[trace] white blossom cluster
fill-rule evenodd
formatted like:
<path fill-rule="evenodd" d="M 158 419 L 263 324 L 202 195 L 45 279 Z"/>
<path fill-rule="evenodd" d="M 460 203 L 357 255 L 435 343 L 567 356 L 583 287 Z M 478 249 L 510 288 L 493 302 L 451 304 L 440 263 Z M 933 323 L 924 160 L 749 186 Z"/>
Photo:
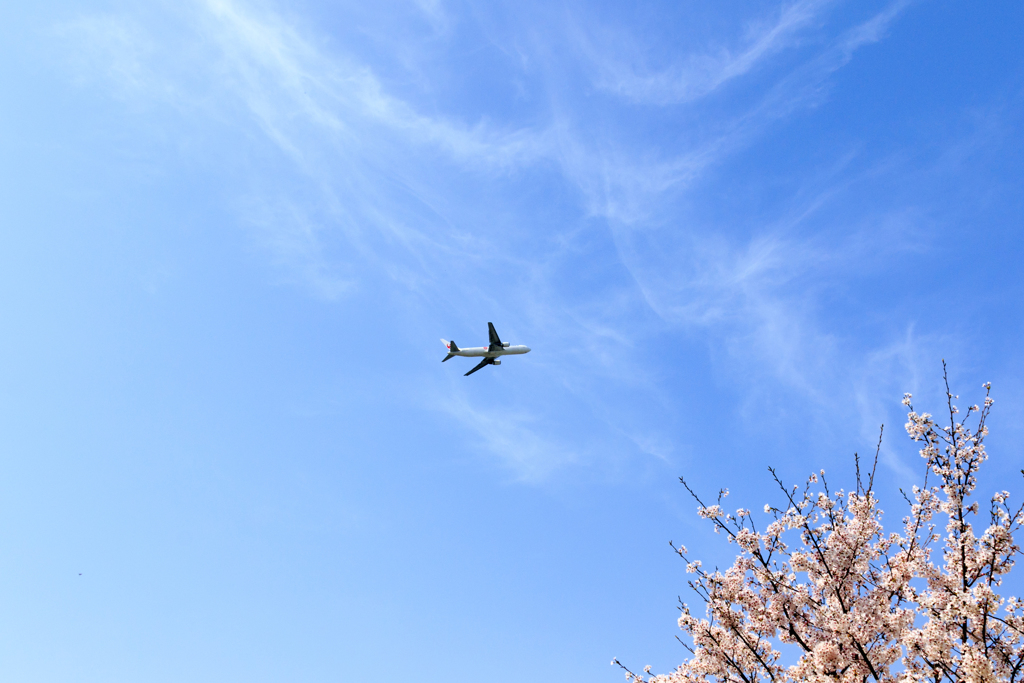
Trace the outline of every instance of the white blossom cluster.
<path fill-rule="evenodd" d="M 645 677 L 625 669 L 631 683 L 827 681 L 831 682 L 910 681 L 989 683 L 1024 680 L 1024 601 L 998 594 L 1002 577 L 1009 572 L 1020 549 L 1012 537 L 1024 521 L 1024 509 L 1011 510 L 1005 490 L 992 496 L 982 535 L 976 534 L 980 506 L 969 500 L 975 490 L 978 468 L 987 459 L 983 443 L 987 434 L 986 419 L 992 404 L 987 383 L 984 405 L 970 407 L 962 420 L 947 387 L 950 426 L 940 428 L 929 414 L 914 412 L 909 393 L 903 400 L 910 411 L 906 428 L 929 466 L 924 484 L 905 496 L 911 508 L 900 533 L 885 533 L 873 489 L 874 467 L 865 483 L 858 472 L 855 491 L 830 491 L 823 471 L 809 478 L 803 491 L 785 487 L 772 470 L 785 498 L 784 507 L 764 506 L 772 521 L 761 530 L 747 509 L 729 515 L 723 508 L 724 489 L 715 505 L 706 505 L 690 490 L 700 505 L 698 512 L 740 548 L 734 564 L 724 571 L 708 571 L 681 546 L 677 548 L 694 577 L 689 583 L 707 605 L 704 616 L 696 616 L 683 603 L 678 624 L 693 639 L 689 659 L 671 673 Z M 780 663 L 779 643 L 794 644 L 803 655 L 790 667 Z M 811 491 L 820 478 L 822 491 Z"/>

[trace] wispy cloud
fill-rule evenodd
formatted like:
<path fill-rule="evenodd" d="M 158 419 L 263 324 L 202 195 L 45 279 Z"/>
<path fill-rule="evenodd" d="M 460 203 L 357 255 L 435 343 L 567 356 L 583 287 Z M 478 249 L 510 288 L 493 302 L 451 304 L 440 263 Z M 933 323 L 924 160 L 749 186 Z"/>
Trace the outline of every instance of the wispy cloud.
<path fill-rule="evenodd" d="M 545 380 L 614 422 L 611 430 L 633 441 L 637 448 L 664 460 L 672 451 L 665 433 L 619 411 L 572 374 L 589 363 L 592 376 L 649 396 L 654 413 L 672 400 L 660 392 L 656 375 L 632 354 L 641 301 L 662 323 L 703 339 L 751 377 L 765 377 L 821 401 L 838 351 L 835 333 L 819 321 L 819 293 L 839 248 L 849 254 L 850 241 L 839 244 L 802 237 L 801 224 L 828 202 L 829 189 L 822 190 L 787 216 L 749 231 L 689 224 L 680 207 L 712 171 L 760 138 L 783 118 L 821 102 L 832 75 L 848 63 L 859 48 L 880 40 L 908 3 L 896 1 L 871 19 L 828 40 L 818 36 L 818 52 L 758 87 L 753 103 L 666 143 L 639 142 L 614 127 L 595 136 L 585 112 L 555 97 L 547 115 L 526 126 L 514 117 L 496 121 L 402 98 L 368 63 L 322 42 L 296 18 L 234 0 L 198 0 L 180 11 L 180 41 L 148 30 L 142 19 L 86 18 L 69 27 L 116 88 L 204 115 L 226 128 L 243 128 L 288 160 L 298 174 L 287 183 L 253 170 L 248 193 L 237 201 L 242 219 L 277 263 L 321 297 L 334 298 L 358 289 L 362 274 L 371 269 L 426 300 L 447 300 L 452 280 L 460 280 L 459 296 L 490 310 L 507 306 L 532 325 L 532 333 L 564 348 L 575 365 L 550 361 Z M 737 47 L 681 56 L 669 69 L 646 71 L 619 55 L 609 59 L 590 35 L 576 34 L 584 60 L 603 96 L 636 106 L 696 111 L 705 96 L 754 72 L 803 39 L 829 8 L 827 0 L 808 0 L 782 6 L 770 21 L 753 22 Z M 575 263 L 572 228 L 537 220 L 506 187 L 528 171 L 537 173 L 536 187 L 558 182 L 578 193 L 578 221 L 606 230 L 625 277 L 594 295 L 571 300 L 558 285 L 560 263 Z M 561 445 L 556 429 L 535 415 L 485 409 L 457 399 L 448 412 L 524 479 L 538 479 L 581 456 Z M 446 32 L 450 18 L 439 2 L 419 3 L 435 30 Z M 490 291 L 496 278 L 517 282 L 523 297 L 499 302 Z M 475 219 L 504 220 L 508 230 L 480 229 Z"/>
<path fill-rule="evenodd" d="M 89 84 L 101 77 L 117 96 L 136 102 L 154 102 L 177 105 L 184 104 L 188 97 L 168 75 L 154 68 L 159 56 L 158 42 L 145 24 L 128 16 L 92 15 L 62 23 L 54 28 L 54 34 L 74 47 L 67 55 L 75 77 L 80 83 Z"/>
<path fill-rule="evenodd" d="M 695 138 L 688 139 L 684 148 L 672 151 L 619 148 L 613 141 L 597 145 L 580 143 L 571 134 L 562 134 L 558 150 L 565 172 L 582 191 L 592 214 L 605 217 L 620 227 L 646 222 L 655 217 L 662 202 L 676 198 L 709 170 L 745 148 L 765 134 L 773 125 L 797 111 L 819 104 L 826 93 L 830 76 L 849 63 L 858 49 L 882 39 L 890 26 L 910 4 L 909 0 L 898 0 L 868 20 L 846 31 L 817 54 L 779 78 L 756 103 L 717 123 Z M 809 2 L 793 5 L 783 11 L 783 19 L 756 43 L 779 41 L 788 34 L 782 27 L 794 30 L 810 21 L 823 2 Z M 754 56 L 767 57 L 770 53 L 762 46 L 741 62 L 749 67 Z M 722 73 L 742 73 L 733 68 Z M 688 105 L 685 101 L 674 104 Z"/>
<path fill-rule="evenodd" d="M 291 160 L 315 192 L 303 191 L 301 218 L 296 211 L 299 202 L 256 178 L 259 198 L 242 201 L 244 218 L 252 223 L 260 243 L 277 252 L 274 259 L 308 275 L 315 290 L 339 292 L 346 288 L 326 284 L 324 272 L 334 270 L 337 282 L 351 281 L 352 274 L 338 272 L 341 264 L 325 265 L 331 256 L 322 251 L 326 236 L 343 236 L 360 260 L 393 261 L 395 247 L 402 250 L 408 263 L 443 256 L 422 228 L 381 207 L 415 204 L 423 200 L 414 188 L 428 178 L 415 172 L 429 172 L 429 162 L 499 174 L 536 159 L 543 154 L 543 133 L 527 129 L 494 127 L 481 120 L 471 123 L 421 114 L 409 103 L 390 94 L 371 69 L 340 53 L 329 53 L 314 43 L 295 22 L 265 7 L 260 9 L 232 0 L 201 0 L 179 8 L 177 31 L 152 32 L 142 19 L 125 17 L 86 17 L 65 25 L 61 31 L 78 41 L 82 74 L 102 73 L 115 90 L 138 101 L 162 103 L 231 127 L 255 124 L 272 146 Z M 433 16 L 441 12 L 436 3 L 423 7 Z M 458 246 L 458 239 L 440 250 Z"/>
<path fill-rule="evenodd" d="M 543 434 L 545 430 L 538 429 L 538 416 L 527 411 L 506 406 L 482 407 L 473 405 L 461 392 L 453 391 L 430 402 L 474 434 L 475 440 L 502 463 L 520 481 L 536 482 L 545 479 L 553 472 L 577 461 L 579 457 L 575 450 Z"/>
<path fill-rule="evenodd" d="M 327 56 L 281 15 L 267 11 L 261 14 L 232 0 L 206 0 L 202 5 L 209 36 L 218 44 L 236 91 L 272 139 L 301 162 L 305 159 L 299 142 L 300 128 L 310 126 L 318 133 L 336 133 L 344 144 L 358 143 L 367 126 L 378 126 L 399 135 L 407 143 L 435 146 L 463 162 L 504 167 L 538 155 L 533 131 L 495 129 L 483 123 L 467 125 L 418 113 L 410 104 L 390 94 L 370 68 L 336 53 Z"/>
<path fill-rule="evenodd" d="M 257 241 L 275 260 L 288 280 L 296 280 L 298 285 L 309 289 L 318 297 L 328 300 L 336 299 L 351 291 L 353 284 L 342 264 L 330 261 L 325 254 L 322 234 L 326 228 L 326 221 L 309 215 L 307 208 L 284 197 L 270 199 L 264 196 L 249 196 L 241 200 L 241 215 L 246 223 L 253 228 Z"/>
<path fill-rule="evenodd" d="M 905 482 L 916 482 L 920 475 L 919 463 L 900 455 L 903 450 L 896 445 L 903 443 L 905 418 L 903 407 L 894 399 L 906 392 L 916 393 L 922 386 L 924 377 L 935 375 L 934 368 L 921 367 L 923 358 L 933 359 L 938 356 L 938 349 L 948 344 L 949 340 L 922 338 L 914 332 L 913 325 L 909 325 L 902 336 L 868 353 L 860 371 L 854 377 L 853 390 L 860 418 L 860 435 L 863 442 L 870 443 L 870 439 L 877 438 L 883 426 L 885 427 L 880 454 L 881 462 Z"/>
<path fill-rule="evenodd" d="M 819 239 L 800 237 L 799 225 L 820 210 L 835 191 L 825 188 L 775 225 L 766 225 L 744 241 L 729 237 L 729 230 L 695 229 L 663 215 L 669 211 L 678 216 L 678 202 L 709 169 L 739 152 L 783 117 L 801 108 L 818 103 L 830 76 L 849 62 L 858 48 L 880 40 L 908 3 L 898 1 L 865 22 L 846 31 L 813 58 L 783 77 L 760 101 L 690 149 L 678 153 L 675 158 L 643 167 L 631 167 L 608 154 L 597 162 L 577 157 L 568 167 L 589 198 L 590 206 L 610 221 L 622 259 L 653 310 L 668 322 L 709 331 L 715 339 L 727 338 L 725 348 L 770 373 L 774 382 L 781 378 L 814 396 L 822 368 L 828 365 L 834 350 L 833 334 L 820 327 L 813 283 L 834 274 L 837 248 L 849 262 L 854 253 L 871 254 L 857 247 L 856 235 L 842 245 L 828 245 Z M 795 27 L 807 24 L 818 3 L 791 6 L 778 26 Z M 778 27 L 765 34 L 778 38 L 788 33 Z M 750 54 L 767 54 L 762 47 Z M 901 242 L 889 242 L 898 250 Z"/>
<path fill-rule="evenodd" d="M 788 115 L 797 109 L 819 104 L 828 91 L 829 79 L 833 73 L 849 64 L 858 50 L 882 40 L 887 34 L 892 25 L 912 3 L 912 0 L 895 0 L 871 18 L 847 30 L 815 57 L 801 65 L 780 81 L 749 115 L 753 119 L 777 119 Z"/>
<path fill-rule="evenodd" d="M 638 103 L 659 105 L 684 103 L 704 97 L 730 81 L 750 73 L 770 57 L 790 47 L 799 40 L 801 31 L 813 25 L 830 2 L 826 0 L 804 0 L 781 7 L 774 20 L 753 22 L 741 46 L 734 48 L 722 47 L 708 51 L 690 54 L 668 68 L 651 71 L 640 65 L 642 51 L 628 36 L 610 35 L 597 46 L 593 37 L 578 32 L 578 45 L 589 61 L 594 71 L 593 81 L 596 87 Z M 616 48 L 622 44 L 635 46 L 632 55 L 624 56 Z"/>

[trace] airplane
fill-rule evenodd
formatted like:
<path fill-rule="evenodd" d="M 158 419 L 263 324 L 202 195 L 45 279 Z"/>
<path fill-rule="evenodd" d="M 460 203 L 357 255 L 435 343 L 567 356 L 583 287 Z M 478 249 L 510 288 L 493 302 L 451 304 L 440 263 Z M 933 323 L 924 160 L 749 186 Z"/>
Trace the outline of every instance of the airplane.
<path fill-rule="evenodd" d="M 485 347 L 459 348 L 454 341 L 441 340 L 449 352 L 441 362 L 446 361 L 455 356 L 476 357 L 485 357 L 482 361 L 463 376 L 468 376 L 487 365 L 500 365 L 501 361 L 497 358 L 504 355 L 518 355 L 527 353 L 531 351 L 530 347 L 522 345 L 513 346 L 506 342 L 501 341 L 492 323 L 488 321 L 489 335 L 489 345 Z"/>

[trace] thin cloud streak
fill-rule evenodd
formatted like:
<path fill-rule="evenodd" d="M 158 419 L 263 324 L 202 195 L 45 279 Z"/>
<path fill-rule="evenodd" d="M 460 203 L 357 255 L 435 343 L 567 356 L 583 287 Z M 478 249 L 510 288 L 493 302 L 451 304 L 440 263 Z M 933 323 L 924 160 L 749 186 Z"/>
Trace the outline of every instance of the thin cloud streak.
<path fill-rule="evenodd" d="M 652 309 L 668 323 L 709 330 L 716 338 L 725 335 L 735 354 L 767 363 L 773 380 L 784 378 L 816 399 L 821 397 L 815 380 L 835 349 L 832 335 L 820 329 L 814 305 L 806 295 L 792 295 L 789 283 L 815 276 L 807 264 L 822 264 L 832 260 L 827 247 L 784 235 L 821 206 L 815 199 L 794 224 L 757 234 L 745 245 L 730 244 L 728 238 L 674 227 L 651 230 L 640 223 L 636 214 L 621 211 L 621 206 L 645 206 L 650 214 L 668 192 L 685 193 L 688 184 L 700 178 L 701 172 L 742 149 L 775 122 L 798 109 L 817 103 L 829 76 L 852 60 L 855 50 L 882 39 L 891 24 L 910 3 L 897 1 L 869 20 L 844 33 L 825 52 L 780 81 L 758 105 L 732 122 L 726 131 L 684 156 L 687 161 L 675 175 L 661 167 L 644 181 L 627 169 L 620 172 L 630 177 L 629 183 L 615 181 L 606 170 L 601 180 L 589 180 L 590 186 L 603 186 L 608 196 L 617 191 L 624 197 L 606 200 L 605 215 L 613 226 L 620 255 Z M 595 164 L 578 163 L 579 168 L 601 168 Z M 621 165 L 610 163 L 605 168 L 623 169 Z"/>
<path fill-rule="evenodd" d="M 290 153 L 298 148 L 287 131 L 297 112 L 301 124 L 338 134 L 344 144 L 358 141 L 362 127 L 368 124 L 378 125 L 403 135 L 405 140 L 417 144 L 437 146 L 460 161 L 506 168 L 538 156 L 535 134 L 528 130 L 497 131 L 482 123 L 469 127 L 419 114 L 407 103 L 388 94 L 379 80 L 368 67 L 355 65 L 338 55 L 325 56 L 279 15 L 268 13 L 264 16 L 242 10 L 239 4 L 230 0 L 206 0 L 203 6 L 213 28 L 210 34 L 219 45 L 238 82 L 238 93 L 271 137 Z"/>
<path fill-rule="evenodd" d="M 422 156 L 440 153 L 452 163 L 487 173 L 503 173 L 545 155 L 544 135 L 528 129 L 500 130 L 482 122 L 469 126 L 420 114 L 407 103 L 388 94 L 371 70 L 336 54 L 328 56 L 314 46 L 297 28 L 270 10 L 261 13 L 230 0 L 205 0 L 189 6 L 184 29 L 192 45 L 199 36 L 201 47 L 184 50 L 181 44 L 163 44 L 137 22 L 124 17 L 90 17 L 68 24 L 62 30 L 76 38 L 92 61 L 80 70 L 96 72 L 95 64 L 109 64 L 104 70 L 111 85 L 127 96 L 169 104 L 179 111 L 192 112 L 201 104 L 203 117 L 229 121 L 239 105 L 276 148 L 286 155 L 319 191 L 320 214 L 329 224 L 309 227 L 295 228 L 295 220 L 281 222 L 281 236 L 269 236 L 276 223 L 274 213 L 254 221 L 262 243 L 281 247 L 280 259 L 310 273 L 321 270 L 317 263 L 329 257 L 317 250 L 321 240 L 310 236 L 340 230 L 361 259 L 384 259 L 380 252 L 398 242 L 413 260 L 423 257 L 421 247 L 430 240 L 416 226 L 381 214 L 379 207 L 395 203 L 382 194 L 381 179 L 392 186 L 405 172 L 410 146 Z M 295 202 L 283 196 L 274 203 L 287 206 Z M 296 234 L 304 234 L 302 249 L 296 249 Z M 301 263 L 300 254 L 307 254 L 309 262 Z"/>
<path fill-rule="evenodd" d="M 731 81 L 752 72 L 765 60 L 797 43 L 801 31 L 814 23 L 825 7 L 833 3 L 829 0 L 805 0 L 782 8 L 776 22 L 760 22 L 752 26 L 745 45 L 738 50 L 721 49 L 714 53 L 691 54 L 682 63 L 656 73 L 644 73 L 621 60 L 607 57 L 608 49 L 595 47 L 590 39 L 582 35 L 578 36 L 578 44 L 596 72 L 593 80 L 595 87 L 638 104 L 665 105 L 688 103 L 706 96 Z"/>
<path fill-rule="evenodd" d="M 845 32 L 824 51 L 780 80 L 755 106 L 735 117 L 720 124 L 717 131 L 665 159 L 636 162 L 636 150 L 610 150 L 584 145 L 575 139 L 566 124 L 561 124 L 560 157 L 566 174 L 583 192 L 591 214 L 607 218 L 618 229 L 647 221 L 657 212 L 659 204 L 684 192 L 708 170 L 748 146 L 773 124 L 799 110 L 818 104 L 822 99 L 829 77 L 849 63 L 858 49 L 883 39 L 889 27 L 911 3 L 907 0 L 898 0 L 867 21 Z M 798 6 L 806 10 L 821 3 L 805 3 Z"/>
<path fill-rule="evenodd" d="M 434 397 L 429 403 L 472 432 L 475 440 L 507 467 L 519 481 L 535 483 L 546 479 L 555 471 L 578 461 L 579 457 L 576 452 L 543 435 L 545 431 L 537 427 L 538 417 L 530 412 L 499 405 L 491 408 L 481 408 L 472 404 L 462 392 L 454 389 L 443 396 Z"/>

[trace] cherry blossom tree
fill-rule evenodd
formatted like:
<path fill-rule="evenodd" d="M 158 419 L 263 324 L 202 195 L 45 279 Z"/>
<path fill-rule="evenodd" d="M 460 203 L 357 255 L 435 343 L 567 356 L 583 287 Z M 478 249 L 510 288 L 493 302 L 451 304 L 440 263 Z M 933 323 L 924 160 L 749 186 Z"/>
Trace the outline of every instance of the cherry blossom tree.
<path fill-rule="evenodd" d="M 682 546 L 672 546 L 687 563 L 691 587 L 705 603 L 704 616 L 697 616 L 682 602 L 678 623 L 689 639 L 687 660 L 668 675 L 635 674 L 616 660 L 631 683 L 830 681 L 856 683 L 871 681 L 1012 682 L 1024 680 L 1024 600 L 1000 595 L 1000 586 L 1020 550 L 1013 537 L 1024 521 L 1024 508 L 1010 509 L 1006 490 L 993 495 L 985 512 L 973 498 L 979 468 L 985 460 L 986 423 L 992 404 L 987 383 L 983 406 L 972 405 L 962 417 L 946 381 L 948 424 L 940 427 L 931 414 L 915 412 L 909 393 L 902 400 L 909 410 L 906 429 L 928 465 L 923 483 L 903 495 L 910 507 L 899 532 L 884 532 L 874 488 L 878 451 L 865 479 L 857 462 L 856 488 L 849 491 L 830 489 L 824 471 L 811 475 L 803 488 L 786 486 L 773 470 L 769 470 L 782 492 L 780 505 L 763 507 L 770 522 L 761 530 L 749 509 L 725 511 L 726 488 L 709 506 L 681 479 L 699 505 L 698 513 L 739 549 L 737 559 L 729 569 L 709 571 Z M 782 643 L 794 646 L 800 658 L 789 666 L 782 662 Z"/>

